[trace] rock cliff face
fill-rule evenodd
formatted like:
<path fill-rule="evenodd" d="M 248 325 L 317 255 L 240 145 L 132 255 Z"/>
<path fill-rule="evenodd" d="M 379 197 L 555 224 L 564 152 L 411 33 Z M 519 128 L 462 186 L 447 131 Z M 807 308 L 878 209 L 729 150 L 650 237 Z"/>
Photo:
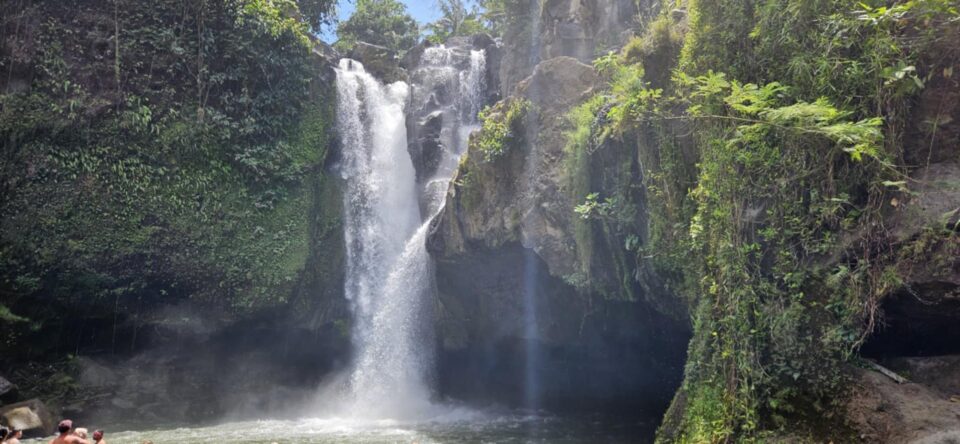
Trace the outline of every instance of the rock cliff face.
<path fill-rule="evenodd" d="M 956 235 L 960 214 L 960 109 L 957 79 L 937 73 L 932 75 L 926 89 L 911 112 L 909 133 L 913 136 L 902 141 L 904 161 L 919 166 L 910 175 L 910 192 L 893 198 L 883 221 L 890 235 L 888 247 L 896 256 L 889 270 L 898 276 L 898 285 L 892 286 L 880 302 L 878 325 L 860 351 L 861 355 L 879 362 L 909 379 L 908 383 L 901 385 L 878 373 L 865 370 L 855 370 L 855 387 L 847 405 L 848 419 L 863 440 L 892 443 L 918 442 L 927 443 L 946 443 L 960 439 L 960 409 L 956 404 L 960 378 L 960 256 L 960 241 Z M 960 58 L 954 57 L 942 60 L 954 70 L 960 69 Z M 941 122 L 935 132 L 921 130 L 930 122 Z"/>
<path fill-rule="evenodd" d="M 606 223 L 582 223 L 573 209 L 583 202 L 566 147 L 570 125 L 566 114 L 604 87 L 606 81 L 588 65 L 597 55 L 624 42 L 621 31 L 630 27 L 625 17 L 643 13 L 635 5 L 612 2 L 547 1 L 527 3 L 514 12 L 518 18 L 506 31 L 499 77 L 504 103 L 520 99 L 530 102 L 517 143 L 496 156 L 484 151 L 477 135 L 448 194 L 445 210 L 436 221 L 429 246 L 437 261 L 442 374 L 471 374 L 479 381 L 507 384 L 506 377 L 496 380 L 489 368 L 516 375 L 518 368 L 497 367 L 521 361 L 524 344 L 531 338 L 523 299 L 532 280 L 545 295 L 536 305 L 537 341 L 557 356 L 588 356 L 582 351 L 606 343 L 605 351 L 588 359 L 602 367 L 605 353 L 661 353 L 667 366 L 657 368 L 640 355 L 623 370 L 670 381 L 668 366 L 678 370 L 680 357 L 665 348 L 683 349 L 685 323 L 670 319 L 686 319 L 694 308 L 664 284 L 643 258 L 624 253 L 624 244 L 648 245 L 645 171 L 656 171 L 664 160 L 658 144 L 666 140 L 677 145 L 676 162 L 691 172 L 699 168 L 698 147 L 690 125 L 676 121 L 665 124 L 656 132 L 644 130 L 599 144 L 582 167 L 590 190 L 620 190 L 637 207 L 630 230 L 637 238 L 627 239 Z M 845 414 L 849 425 L 869 441 L 897 429 L 885 442 L 908 442 L 915 439 L 950 439 L 956 426 L 956 409 L 947 401 L 955 387 L 943 381 L 955 379 L 960 319 L 958 242 L 955 234 L 960 204 L 960 172 L 957 154 L 960 98 L 957 94 L 956 48 L 940 48 L 946 57 L 930 72 L 924 90 L 911 105 L 902 140 L 893 141 L 900 162 L 909 166 L 909 193 L 898 194 L 883 206 L 881 239 L 852 232 L 810 264 L 811 269 L 842 267 L 853 244 L 883 249 L 888 272 L 897 279 L 879 299 L 875 328 L 859 352 L 916 378 L 914 385 L 902 387 L 872 371 L 845 369 L 855 387 Z M 663 45 L 633 49 L 644 53 L 644 80 L 656 87 L 667 87 L 683 41 L 670 33 L 687 31 L 686 10 L 674 10 L 663 21 L 676 29 L 662 32 Z M 679 439 L 673 422 L 685 414 L 687 396 L 680 392 L 661 432 L 663 440 Z M 555 375 L 588 375 L 599 370 L 587 364 L 564 374 L 557 361 L 546 364 Z M 503 120 L 507 106 L 496 110 L 487 118 Z M 927 419 L 921 418 L 921 404 L 932 410 Z M 643 376 L 632 381 L 642 387 Z"/>
<path fill-rule="evenodd" d="M 541 10 L 533 11 L 545 25 L 531 29 L 513 29 L 514 34 L 535 33 L 532 44 L 524 49 L 525 40 L 506 37 L 498 80 L 506 101 L 522 101 L 528 104 L 517 143 L 495 157 L 480 151 L 476 133 L 447 197 L 446 208 L 435 221 L 428 246 L 437 260 L 438 310 L 442 389 L 458 396 L 471 397 L 513 393 L 514 402 L 520 403 L 526 349 L 531 339 L 551 357 L 541 362 L 542 392 L 551 394 L 553 406 L 574 399 L 612 402 L 645 399 L 651 402 L 645 407 L 662 408 L 662 398 L 676 386 L 687 336 L 683 323 L 660 314 L 653 306 L 626 294 L 644 293 L 631 276 L 625 283 L 607 251 L 623 249 L 623 239 L 611 235 L 613 245 L 596 245 L 596 251 L 587 251 L 575 241 L 579 218 L 573 208 L 585 198 L 571 193 L 569 156 L 565 153 L 569 126 L 566 114 L 597 91 L 604 82 L 589 64 L 598 48 L 618 46 L 620 32 L 638 12 L 633 2 L 546 2 Z M 593 265 L 596 288 L 580 286 L 585 255 L 597 259 Z M 617 154 L 600 158 L 592 168 L 622 171 Z M 637 168 L 627 168 L 623 180 L 639 180 Z M 609 153 L 631 152 L 630 148 L 619 146 Z M 575 380 L 596 381 L 585 385 L 570 383 Z M 589 232 L 588 237 L 604 238 L 602 233 Z M 475 380 L 477 384 L 464 386 L 463 379 Z M 527 58 L 532 47 L 537 53 Z"/>
<path fill-rule="evenodd" d="M 487 162 L 480 153 L 470 152 L 461 170 L 462 175 L 469 177 L 470 186 L 455 186 L 451 192 L 448 208 L 437 227 L 444 237 L 434 240 L 442 249 L 444 255 L 465 253 L 470 245 L 498 246 L 505 240 L 515 240 L 536 251 L 545 262 L 552 275 L 561 277 L 573 274 L 576 268 L 576 251 L 572 236 L 573 200 L 564 195 L 563 151 L 565 146 L 565 115 L 572 107 L 591 95 L 600 80 L 592 68 L 570 57 L 562 56 L 538 64 L 532 75 L 521 82 L 516 89 L 518 96 L 527 100 L 534 106 L 525 119 L 526 132 L 522 149 L 512 151 L 493 162 Z"/>
<path fill-rule="evenodd" d="M 501 91 L 504 97 L 511 94 L 515 85 L 530 75 L 535 65 L 542 61 L 561 56 L 572 57 L 587 65 L 598 55 L 620 48 L 631 34 L 630 28 L 635 25 L 640 16 L 649 12 L 655 2 L 644 0 L 638 2 L 630 0 L 523 0 L 515 3 L 504 35 L 503 62 L 500 67 Z"/>
<path fill-rule="evenodd" d="M 426 40 L 407 53 L 402 63 L 413 89 L 411 101 L 407 109 L 407 126 L 408 150 L 416 169 L 418 186 L 422 186 L 436 174 L 442 158 L 442 147 L 456 144 L 469 123 L 475 117 L 460 114 L 478 112 L 483 105 L 497 100 L 497 71 L 499 66 L 500 48 L 490 36 L 481 34 L 470 37 L 453 37 L 443 45 L 444 51 L 427 52 L 429 48 L 440 49 Z M 471 51 L 483 51 L 483 71 L 479 74 L 482 78 L 480 91 L 461 91 L 466 80 L 458 78 L 460 74 L 469 75 L 471 60 Z M 448 59 L 425 61 L 424 56 Z M 472 105 L 460 104 L 458 100 L 471 101 Z M 445 66 L 439 68 L 430 64 Z"/>

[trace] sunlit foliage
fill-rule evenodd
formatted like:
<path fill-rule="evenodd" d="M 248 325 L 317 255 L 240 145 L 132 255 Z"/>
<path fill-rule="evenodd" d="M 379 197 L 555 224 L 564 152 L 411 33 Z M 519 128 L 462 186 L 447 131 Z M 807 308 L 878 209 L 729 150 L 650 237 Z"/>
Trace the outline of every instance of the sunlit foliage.
<path fill-rule="evenodd" d="M 909 186 L 900 141 L 910 100 L 925 88 L 925 78 L 938 73 L 921 64 L 929 51 L 957 35 L 958 16 L 955 4 L 939 0 L 901 2 L 894 5 L 823 0 L 755 2 L 693 0 L 677 23 L 666 13 L 622 51 L 598 58 L 594 67 L 608 80 L 608 87 L 572 113 L 567 167 L 574 195 L 580 198 L 574 217 L 600 224 L 623 204 L 590 187 L 589 163 L 581 158 L 609 145 L 603 141 L 640 139 L 650 217 L 648 242 L 636 251 L 636 269 L 652 266 L 689 308 L 695 334 L 691 344 L 685 382 L 659 435 L 664 442 L 765 442 L 783 428 L 802 436 L 845 436 L 843 427 L 822 418 L 835 418 L 846 388 L 846 371 L 872 327 L 879 298 L 902 284 L 894 266 L 900 259 L 874 249 L 886 240 L 879 221 L 886 201 Z M 687 30 L 680 46 L 671 27 Z M 819 262 L 828 256 L 839 262 Z"/>
<path fill-rule="evenodd" d="M 338 40 L 334 46 L 343 51 L 348 51 L 358 42 L 363 42 L 384 47 L 396 52 L 401 52 L 409 49 L 415 45 L 419 38 L 419 28 L 417 23 L 408 13 L 405 5 L 397 0 L 357 0 L 355 12 L 346 20 L 338 24 L 337 29 Z"/>
<path fill-rule="evenodd" d="M 441 17 L 434 22 L 427 25 L 426 30 L 430 32 L 428 39 L 435 43 L 444 43 L 449 37 L 460 36 L 467 36 L 480 33 L 485 31 L 479 11 L 476 7 L 470 8 L 464 0 L 437 0 L 437 6 L 441 13 Z"/>

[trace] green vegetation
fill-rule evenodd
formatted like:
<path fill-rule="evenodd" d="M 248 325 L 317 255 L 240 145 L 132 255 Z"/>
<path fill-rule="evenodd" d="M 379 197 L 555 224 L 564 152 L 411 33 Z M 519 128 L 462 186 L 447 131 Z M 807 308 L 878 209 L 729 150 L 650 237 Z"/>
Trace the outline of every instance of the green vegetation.
<path fill-rule="evenodd" d="M 573 232 L 580 269 L 565 279 L 582 291 L 592 290 L 610 299 L 635 300 L 635 268 L 628 262 L 628 255 L 636 253 L 642 235 L 639 222 L 640 212 L 636 191 L 639 187 L 634 173 L 638 167 L 631 159 L 631 155 L 618 144 L 611 145 L 610 130 L 605 98 L 598 95 L 572 110 L 568 118 L 574 129 L 567 134 L 568 143 L 564 151 L 565 186 L 566 194 L 572 197 L 574 206 Z M 616 286 L 600 282 L 612 271 Z"/>
<path fill-rule="evenodd" d="M 0 290 L 6 303 L 3 330 L 11 336 L 55 331 L 59 307 L 96 306 L 110 314 L 189 297 L 236 313 L 283 304 L 291 295 L 311 253 L 309 216 L 315 204 L 320 168 L 326 156 L 333 103 L 317 76 L 308 29 L 291 1 L 250 0 L 227 2 L 156 1 L 147 6 L 123 1 L 84 5 L 83 15 L 56 2 L 32 3 L 11 16 L 34 29 L 5 37 L 27 50 L 0 61 L 13 80 L 0 99 L 0 138 L 3 142 L 0 244 Z M 31 322 L 4 323 L 22 316 Z"/>
<path fill-rule="evenodd" d="M 434 43 L 444 43 L 448 38 L 456 36 L 468 36 L 484 32 L 485 29 L 481 19 L 480 13 L 476 7 L 469 9 L 463 0 L 437 0 L 437 6 L 441 12 L 441 17 L 436 21 L 427 25 L 425 29 L 431 33 L 427 39 Z"/>
<path fill-rule="evenodd" d="M 502 35 L 503 28 L 508 16 L 507 8 L 509 3 L 513 3 L 506 0 L 480 0 L 479 3 L 482 9 L 481 17 L 489 30 L 496 36 Z"/>
<path fill-rule="evenodd" d="M 484 161 L 491 161 L 501 156 L 506 152 L 521 145 L 525 135 L 525 121 L 531 102 L 521 98 L 515 98 L 506 101 L 502 101 L 491 107 L 486 108 L 481 112 L 479 117 L 482 123 L 482 127 L 478 133 L 472 136 L 471 144 L 475 144 L 484 157 Z"/>
<path fill-rule="evenodd" d="M 942 0 L 910 1 L 889 5 L 840 1 L 705 2 L 687 1 L 689 22 L 679 23 L 665 13 L 620 52 L 601 57 L 595 64 L 610 86 L 572 113 L 566 160 L 570 196 L 577 200 L 575 230 L 582 271 L 593 269 L 597 227 L 607 227 L 633 201 L 603 182 L 595 163 L 605 151 L 638 142 L 650 217 L 647 229 L 621 235 L 635 255 L 624 269 L 637 271 L 651 266 L 689 310 L 694 329 L 685 381 L 659 437 L 665 442 L 763 442 L 782 432 L 818 439 L 843 433 L 842 424 L 822 420 L 836 417 L 847 386 L 846 369 L 872 328 L 880 298 L 903 285 L 905 259 L 877 248 L 889 241 L 880 221 L 886 204 L 909 185 L 902 140 L 911 101 L 940 70 L 929 54 L 949 42 L 960 24 L 956 6 Z"/>
<path fill-rule="evenodd" d="M 329 26 L 333 24 L 336 16 L 336 7 L 337 5 L 335 0 L 296 0 L 297 4 L 305 22 L 309 25 L 312 31 L 316 33 L 320 32 L 322 26 Z"/>
<path fill-rule="evenodd" d="M 345 21 L 341 22 L 337 27 L 338 40 L 334 46 L 339 50 L 347 52 L 358 42 L 363 42 L 384 47 L 399 54 L 417 44 L 419 37 L 419 30 L 417 22 L 408 14 L 405 5 L 395 0 L 357 0 L 355 12 Z"/>

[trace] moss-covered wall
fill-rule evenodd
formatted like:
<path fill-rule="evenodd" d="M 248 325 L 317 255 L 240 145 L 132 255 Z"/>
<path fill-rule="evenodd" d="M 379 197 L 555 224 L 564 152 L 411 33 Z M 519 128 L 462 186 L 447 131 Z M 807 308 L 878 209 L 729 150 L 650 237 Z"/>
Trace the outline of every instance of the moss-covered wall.
<path fill-rule="evenodd" d="M 0 320 L 4 335 L 4 352 L 31 356 L 90 348 L 119 351 L 135 349 L 138 326 L 148 322 L 150 311 L 186 301 L 215 311 L 224 320 L 284 309 L 295 299 L 323 305 L 305 293 L 327 286 L 338 288 L 342 243 L 339 239 L 340 202 L 336 184 L 323 169 L 332 142 L 333 96 L 330 67 L 313 50 L 314 42 L 291 1 L 78 1 L 4 2 L 0 56 L 0 130 L 2 183 L 0 187 L 0 305 L 21 320 Z"/>
<path fill-rule="evenodd" d="M 860 347 L 874 331 L 883 299 L 917 280 L 905 272 L 898 251 L 913 249 L 922 227 L 931 227 L 939 242 L 953 242 L 955 210 L 919 197 L 933 192 L 919 177 L 941 162 L 957 162 L 954 101 L 938 98 L 956 84 L 958 13 L 954 3 L 936 0 L 906 2 L 786 1 L 679 2 L 666 10 L 620 53 L 598 58 L 594 66 L 606 75 L 608 86 L 572 114 L 568 170 L 580 214 L 595 227 L 634 205 L 645 205 L 649 220 L 625 230 L 640 241 L 631 260 L 639 281 L 656 283 L 686 306 L 694 332 L 684 382 L 659 434 L 663 442 L 767 441 L 789 436 L 803 440 L 845 440 L 853 436 L 842 410 Z M 617 198 L 617 186 L 601 180 L 617 168 L 593 169 L 590 162 L 606 147 L 637 142 L 636 156 L 614 165 L 642 164 L 643 198 Z M 576 232 L 581 261 L 588 267 L 597 236 L 583 221 Z M 957 262 L 931 259 L 930 265 L 951 274 Z M 934 189 L 939 201 L 954 199 Z M 917 211 L 930 217 L 907 217 Z"/>

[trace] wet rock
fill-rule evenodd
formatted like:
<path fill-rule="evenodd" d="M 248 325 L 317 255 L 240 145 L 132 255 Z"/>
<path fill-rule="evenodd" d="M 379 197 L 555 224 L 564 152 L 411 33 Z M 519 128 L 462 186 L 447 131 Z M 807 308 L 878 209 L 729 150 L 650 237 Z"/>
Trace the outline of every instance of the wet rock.
<path fill-rule="evenodd" d="M 424 39 L 419 43 L 405 53 L 399 62 L 401 67 L 409 72 L 415 70 L 420 64 L 421 57 L 426 49 L 434 46 L 434 44 L 428 40 Z"/>
<path fill-rule="evenodd" d="M 946 226 L 957 223 L 960 213 L 956 211 L 960 206 L 960 163 L 945 162 L 932 164 L 917 171 L 913 176 L 910 195 L 902 197 L 896 201 L 891 200 L 893 214 L 891 219 L 892 233 L 899 242 L 912 238 L 925 228 L 935 225 Z"/>
<path fill-rule="evenodd" d="M 460 253 L 470 245 L 481 245 L 488 248 L 523 239 L 523 245 L 537 251 L 556 277 L 572 273 L 576 258 L 569 225 L 573 212 L 569 199 L 561 193 L 563 149 L 565 145 L 565 116 L 571 107 L 579 103 L 592 92 L 599 79 L 591 67 L 569 57 L 559 57 L 540 64 L 532 75 L 518 85 L 517 94 L 531 100 L 538 112 L 528 119 L 530 138 L 525 145 L 536 153 L 523 150 L 510 150 L 495 161 L 485 162 L 481 153 L 469 153 L 461 173 L 469 177 L 469 188 L 453 189 L 448 199 L 456 202 L 447 206 L 445 212 L 457 213 L 441 216 L 436 228 L 436 235 L 446 239 L 431 239 L 433 248 L 438 248 L 448 255 Z"/>
<path fill-rule="evenodd" d="M 581 102 L 593 92 L 593 88 L 600 85 L 600 79 L 593 68 L 572 57 L 562 56 L 544 61 L 537 65 L 532 75 L 520 83 L 517 88 L 517 94 L 525 97 L 553 114 L 562 112 Z"/>
<path fill-rule="evenodd" d="M 26 401 L 5 406 L 0 409 L 0 418 L 4 424 L 24 430 L 25 435 L 34 436 L 43 436 L 52 434 L 55 428 L 55 424 L 53 416 L 44 403 L 38 399 L 31 399 Z"/>
<path fill-rule="evenodd" d="M 922 384 L 914 383 L 898 384 L 888 377 L 877 372 L 858 368 L 855 372 L 855 388 L 847 406 L 848 418 L 864 442 L 893 444 L 908 443 L 920 443 L 929 444 L 952 443 L 960 431 L 960 403 L 952 402 L 935 391 Z"/>
<path fill-rule="evenodd" d="M 1 376 L 0 377 L 0 403 L 11 403 L 16 401 L 18 397 L 18 390 L 17 386 Z"/>
<path fill-rule="evenodd" d="M 334 68 L 341 56 L 336 50 L 329 45 L 319 40 L 314 40 L 312 49 L 313 61 L 315 65 L 315 71 L 321 80 L 323 85 L 328 85 L 335 82 L 335 73 Z"/>
<path fill-rule="evenodd" d="M 905 375 L 909 375 L 910 381 L 922 384 L 940 393 L 943 398 L 949 399 L 960 396 L 960 355 L 946 355 L 944 356 L 914 357 L 902 357 L 893 360 L 890 364 L 891 369 Z"/>
<path fill-rule="evenodd" d="M 572 57 L 589 64 L 599 54 L 619 48 L 631 34 L 624 32 L 631 29 L 639 12 L 650 8 L 649 1 L 615 0 L 547 0 L 541 3 L 535 0 L 531 0 L 528 5 L 521 6 L 516 12 L 527 15 L 522 19 L 516 20 L 511 28 L 506 30 L 504 37 L 504 56 L 499 73 L 502 94 L 506 97 L 513 89 L 514 85 L 529 75 L 531 71 L 539 62 L 562 56 Z M 533 24 L 539 24 L 538 29 L 530 29 Z"/>
<path fill-rule="evenodd" d="M 477 34 L 470 37 L 470 43 L 474 48 L 478 49 L 482 49 L 486 50 L 497 45 L 496 41 L 491 35 L 487 34 Z"/>
<path fill-rule="evenodd" d="M 516 93 L 533 103 L 536 115 L 531 124 L 537 126 L 528 134 L 529 143 L 537 152 L 528 157 L 527 171 L 530 175 L 524 196 L 529 197 L 522 207 L 523 221 L 522 237 L 525 245 L 533 249 L 545 260 L 553 276 L 569 276 L 577 271 L 577 254 L 574 242 L 572 222 L 574 215 L 572 199 L 564 194 L 564 148 L 567 142 L 567 132 L 566 115 L 571 109 L 591 95 L 600 80 L 593 68 L 571 57 L 557 57 L 538 64 L 532 75 L 517 86 Z"/>
<path fill-rule="evenodd" d="M 437 110 L 429 114 L 420 121 L 416 130 L 417 137 L 409 147 L 411 152 L 411 156 L 416 166 L 418 181 L 422 181 L 425 178 L 433 176 L 436 172 L 442 158 L 443 150 L 442 133 L 444 117 L 443 111 Z"/>
<path fill-rule="evenodd" d="M 407 80 L 407 72 L 400 65 L 397 53 L 385 47 L 364 42 L 357 42 L 350 52 L 349 57 L 362 63 L 365 69 L 379 79 L 386 83 Z"/>
<path fill-rule="evenodd" d="M 532 75 L 518 84 L 514 94 L 530 101 L 533 105 L 525 123 L 525 140 L 522 147 L 511 149 L 492 161 L 486 161 L 482 153 L 470 152 L 460 171 L 470 185 L 455 185 L 451 190 L 444 213 L 438 220 L 429 247 L 439 255 L 451 258 L 477 248 L 495 248 L 511 242 L 520 241 L 524 247 L 532 249 L 546 264 L 552 276 L 567 277 L 576 274 L 579 264 L 573 233 L 573 199 L 565 193 L 564 150 L 566 143 L 566 116 L 570 109 L 590 96 L 601 81 L 593 68 L 571 57 L 558 57 L 538 64 Z M 459 176 L 455 182 L 461 183 Z"/>
<path fill-rule="evenodd" d="M 422 44 L 410 50 L 403 62 L 408 66 L 412 93 L 407 108 L 406 122 L 409 153 L 417 174 L 417 185 L 425 191 L 429 188 L 447 186 L 432 180 L 441 169 L 448 175 L 457 165 L 444 162 L 446 152 L 465 152 L 464 137 L 477 123 L 477 115 L 488 102 L 483 85 L 489 78 L 489 68 L 486 55 L 481 59 L 474 57 L 474 51 L 496 48 L 496 43 L 488 36 L 466 36 L 449 39 L 443 46 Z M 420 201 L 421 212 L 425 214 L 434 212 L 439 203 L 434 192 L 424 192 Z M 473 44 L 486 45 L 478 47 Z"/>

